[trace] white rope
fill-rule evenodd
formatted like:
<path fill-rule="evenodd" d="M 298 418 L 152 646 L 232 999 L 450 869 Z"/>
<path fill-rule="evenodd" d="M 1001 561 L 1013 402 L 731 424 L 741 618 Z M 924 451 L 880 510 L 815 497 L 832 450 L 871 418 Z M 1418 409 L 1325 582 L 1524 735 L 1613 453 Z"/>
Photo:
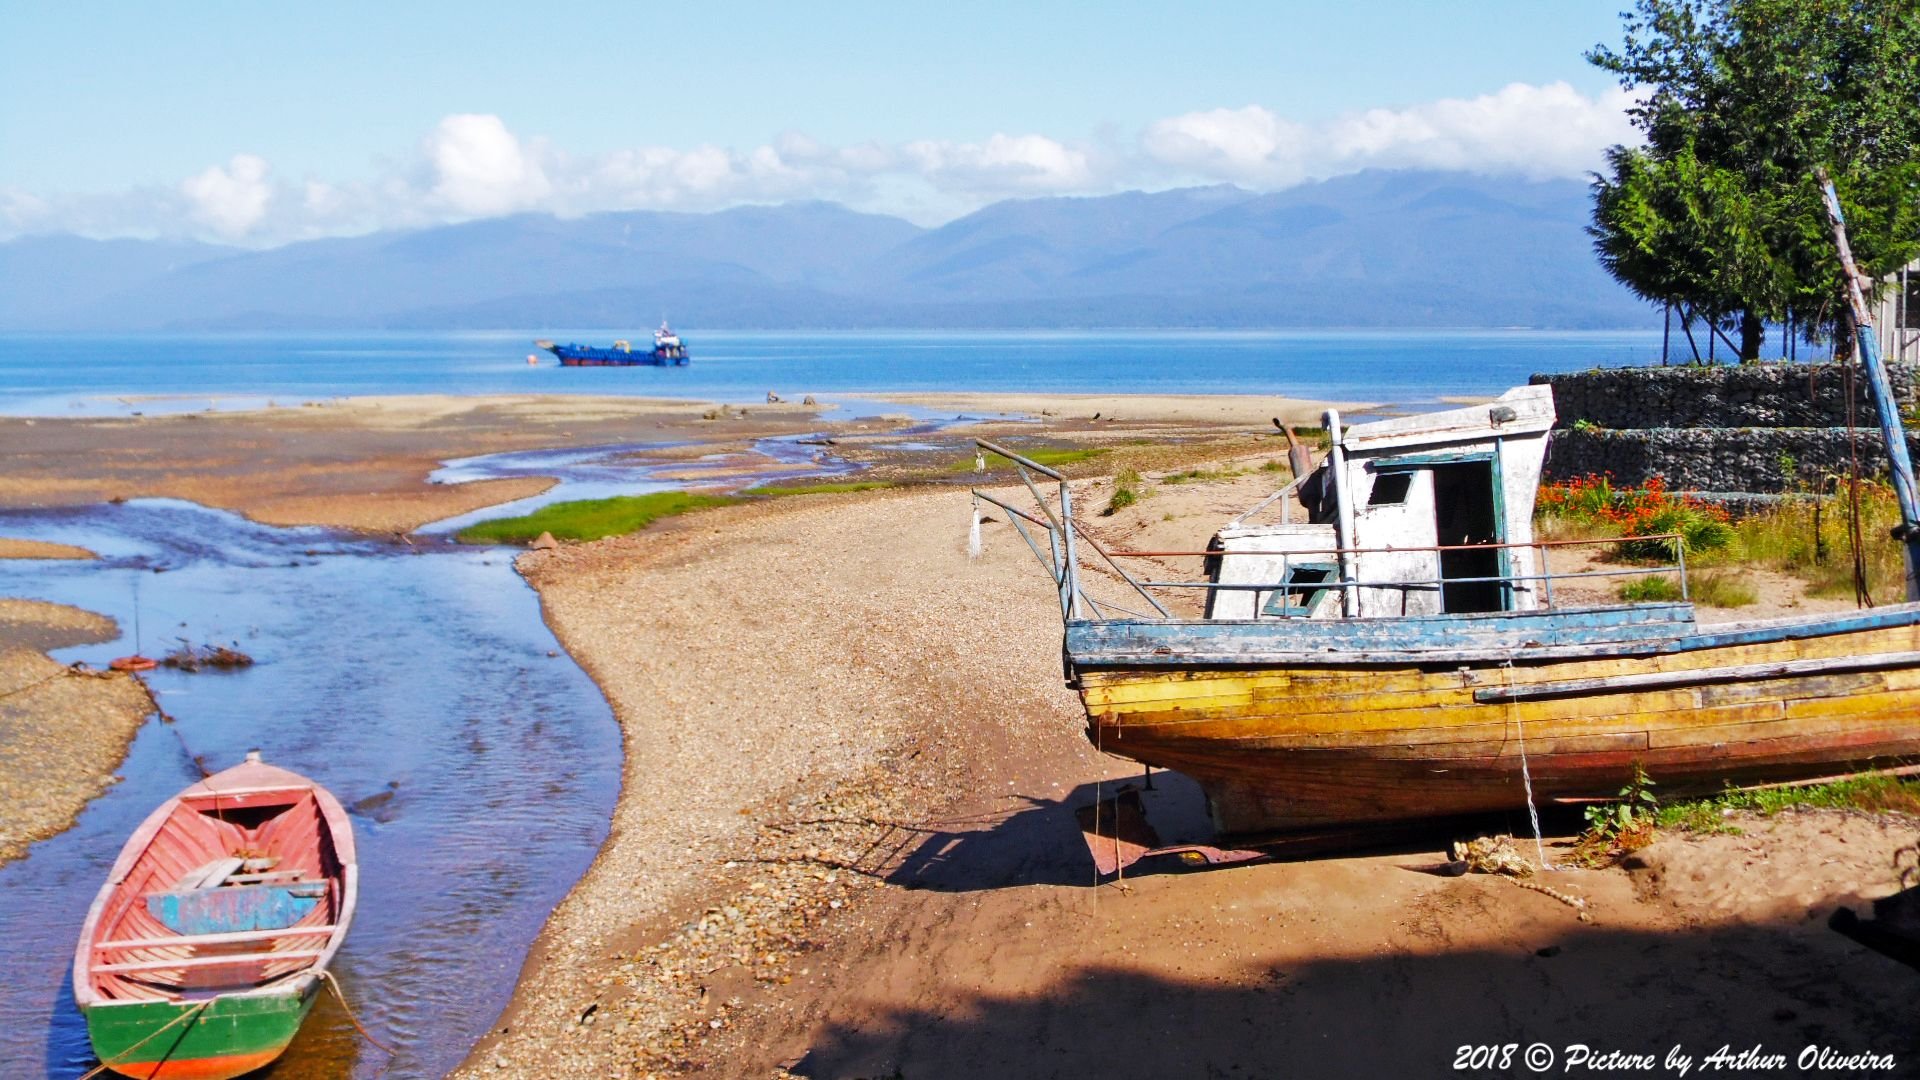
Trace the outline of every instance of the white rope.
<path fill-rule="evenodd" d="M 1539 864 L 1542 869 L 1548 871 L 1555 869 L 1548 861 L 1544 853 L 1543 837 L 1531 783 L 1530 772 L 1524 739 L 1524 724 L 1515 713 L 1513 696 L 1509 693 L 1507 705 L 1508 713 L 1512 717 L 1517 734 L 1522 766 L 1523 785 Z M 1508 661 L 1503 663 L 1506 673 L 1507 690 L 1511 691 L 1513 686 L 1512 663 Z"/>

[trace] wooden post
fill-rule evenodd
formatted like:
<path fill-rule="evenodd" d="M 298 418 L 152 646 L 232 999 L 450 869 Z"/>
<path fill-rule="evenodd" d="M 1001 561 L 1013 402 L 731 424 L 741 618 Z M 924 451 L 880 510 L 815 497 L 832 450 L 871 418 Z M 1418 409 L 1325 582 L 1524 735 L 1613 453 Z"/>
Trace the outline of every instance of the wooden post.
<path fill-rule="evenodd" d="M 1901 508 L 1903 522 L 1895 535 L 1904 541 L 1906 552 L 1906 596 L 1909 601 L 1920 600 L 1920 487 L 1917 487 L 1904 430 L 1888 376 L 1882 363 L 1861 280 L 1848 241 L 1842 208 L 1835 188 L 1823 168 L 1816 168 L 1816 177 L 1822 189 L 1846 281 L 1854 326 L 1853 345 L 1861 366 L 1865 369 L 1888 453 L 1891 477 Z"/>

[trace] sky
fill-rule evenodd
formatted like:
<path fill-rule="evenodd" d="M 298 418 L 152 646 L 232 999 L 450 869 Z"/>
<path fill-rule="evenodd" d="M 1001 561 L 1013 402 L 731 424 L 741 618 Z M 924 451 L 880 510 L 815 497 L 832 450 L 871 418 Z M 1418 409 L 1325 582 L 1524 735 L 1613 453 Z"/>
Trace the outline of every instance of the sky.
<path fill-rule="evenodd" d="M 615 209 L 711 210 L 739 204 L 821 199 L 937 225 L 998 199 L 1226 183 L 1267 191 L 1370 167 L 1454 168 L 1541 178 L 1584 176 L 1609 144 L 1630 141 L 1625 92 L 1581 57 L 1595 43 L 1618 43 L 1621 0 L 1130 3 L 762 3 L 520 2 L 98 3 L 0 3 L 0 238 L 46 232 L 191 238 L 250 246 L 531 211 L 573 215 Z"/>

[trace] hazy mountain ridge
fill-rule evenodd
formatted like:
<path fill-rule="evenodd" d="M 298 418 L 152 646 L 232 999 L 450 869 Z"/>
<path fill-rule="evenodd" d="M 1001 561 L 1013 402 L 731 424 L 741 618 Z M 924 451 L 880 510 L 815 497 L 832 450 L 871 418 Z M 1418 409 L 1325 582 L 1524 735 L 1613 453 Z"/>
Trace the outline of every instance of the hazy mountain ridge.
<path fill-rule="evenodd" d="M 0 328 L 52 330 L 643 327 L 663 316 L 699 328 L 1531 326 L 1593 328 L 1651 325 L 1654 315 L 1599 270 L 1586 235 L 1586 186 L 1574 181 L 1529 182 L 1452 173 L 1368 172 L 1264 195 L 1224 186 L 1106 196 L 1004 200 L 935 229 L 822 202 L 743 207 L 705 214 L 630 210 L 569 219 L 520 215 L 425 229 L 303 242 L 261 252 L 174 242 L 35 237 L 0 244 Z"/>

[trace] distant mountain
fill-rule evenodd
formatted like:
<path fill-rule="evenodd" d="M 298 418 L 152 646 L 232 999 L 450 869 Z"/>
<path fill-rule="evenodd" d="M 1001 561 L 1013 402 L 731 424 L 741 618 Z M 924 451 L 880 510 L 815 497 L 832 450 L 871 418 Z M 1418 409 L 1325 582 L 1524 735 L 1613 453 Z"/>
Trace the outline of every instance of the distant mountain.
<path fill-rule="evenodd" d="M 156 281 L 193 265 L 238 254 L 240 249 L 191 242 L 120 239 L 96 240 L 67 235 L 26 237 L 0 245 L 0 327 L 31 328 L 60 326 L 69 314 L 99 297 Z"/>
<path fill-rule="evenodd" d="M 61 329 L 642 327 L 665 314 L 686 327 L 798 328 L 1184 326 L 1527 326 L 1589 328 L 1651 325 L 1652 313 L 1599 270 L 1585 234 L 1589 195 L 1579 181 L 1530 182 L 1453 173 L 1375 171 L 1262 195 L 1227 186 L 1094 197 L 1005 200 L 933 230 L 823 202 L 739 208 L 708 214 L 619 212 L 568 219 L 523 215 L 435 228 L 306 242 L 257 253 L 200 245 L 42 237 L 0 244 L 0 327 Z"/>

